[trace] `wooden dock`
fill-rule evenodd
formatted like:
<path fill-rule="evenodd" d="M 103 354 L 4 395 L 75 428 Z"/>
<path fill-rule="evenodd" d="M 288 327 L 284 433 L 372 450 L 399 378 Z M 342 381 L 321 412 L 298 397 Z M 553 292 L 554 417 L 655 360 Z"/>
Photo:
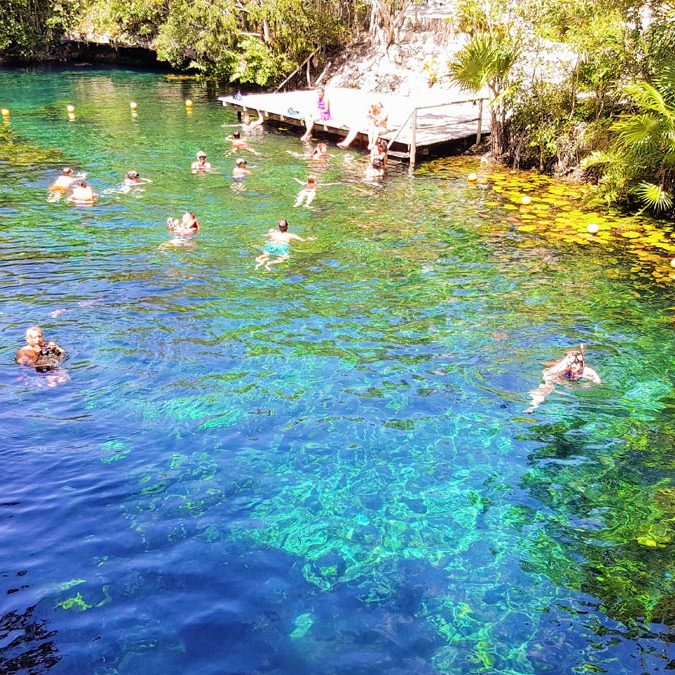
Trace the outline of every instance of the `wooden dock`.
<path fill-rule="evenodd" d="M 388 114 L 388 132 L 385 136 L 395 154 L 409 160 L 413 168 L 418 155 L 451 154 L 452 148 L 464 147 L 489 131 L 489 117 L 483 114 L 484 98 L 447 100 L 427 94 L 416 99 L 388 94 L 376 94 L 353 89 L 326 87 L 326 96 L 330 101 L 332 120 L 315 122 L 313 136 L 345 137 L 352 126 L 357 125 L 360 130 L 354 145 L 367 141 L 367 111 L 372 102 L 381 102 Z M 239 111 L 247 111 L 255 117 L 260 110 L 265 118 L 304 130 L 306 113 L 316 111 L 316 90 L 298 90 L 286 92 L 218 97 L 223 105 Z"/>

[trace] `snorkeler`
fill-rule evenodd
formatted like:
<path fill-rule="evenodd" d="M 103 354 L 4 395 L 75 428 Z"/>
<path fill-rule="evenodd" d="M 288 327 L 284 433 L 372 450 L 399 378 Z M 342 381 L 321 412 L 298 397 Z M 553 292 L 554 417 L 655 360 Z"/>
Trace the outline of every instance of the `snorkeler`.
<path fill-rule="evenodd" d="M 71 203 L 81 205 L 85 205 L 94 204 L 97 198 L 97 196 L 89 185 L 84 180 L 80 180 L 73 183 L 70 194 L 65 200 Z"/>
<path fill-rule="evenodd" d="M 290 257 L 290 244 L 291 240 L 306 241 L 314 240 L 314 237 L 310 237 L 304 238 L 288 232 L 289 225 L 287 220 L 283 219 L 278 221 L 278 230 L 270 228 L 265 235 L 268 239 L 268 241 L 263 248 L 262 254 L 256 257 L 256 269 L 265 266 L 265 269 L 269 271 L 271 265 L 282 263 Z"/>
<path fill-rule="evenodd" d="M 529 393 L 532 404 L 525 412 L 532 413 L 553 391 L 556 384 L 585 379 L 597 384 L 602 382 L 595 370 L 585 365 L 584 356 L 586 346 L 582 343 L 578 349 L 567 350 L 563 359 L 545 363 L 546 367 L 542 373 L 543 383 Z"/>
<path fill-rule="evenodd" d="M 33 367 L 39 372 L 47 372 L 57 368 L 66 360 L 67 356 L 66 351 L 54 342 L 46 342 L 44 339 L 42 329 L 36 326 L 26 329 L 25 338 L 27 344 L 19 349 L 16 353 L 15 360 L 17 364 Z"/>
<path fill-rule="evenodd" d="M 324 142 L 320 142 L 314 149 L 311 156 L 312 160 L 322 160 L 328 156 L 328 145 Z"/>
<path fill-rule="evenodd" d="M 212 169 L 211 163 L 207 162 L 207 154 L 203 150 L 197 151 L 196 157 L 197 157 L 196 161 L 192 162 L 191 168 L 192 174 L 210 172 Z"/>

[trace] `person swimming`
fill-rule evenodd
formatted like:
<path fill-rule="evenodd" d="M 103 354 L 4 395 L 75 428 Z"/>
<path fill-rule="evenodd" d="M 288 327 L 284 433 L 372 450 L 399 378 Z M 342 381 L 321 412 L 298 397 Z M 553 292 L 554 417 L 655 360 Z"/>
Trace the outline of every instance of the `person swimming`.
<path fill-rule="evenodd" d="M 141 178 L 138 171 L 133 170 L 128 172 L 127 172 L 123 185 L 127 187 L 134 187 L 152 182 L 149 178 Z"/>
<path fill-rule="evenodd" d="M 303 184 L 299 179 L 294 179 L 303 186 L 297 196 L 294 207 L 298 207 L 302 205 L 304 200 L 306 207 L 309 207 L 315 198 L 318 187 L 317 177 L 311 173 L 307 178 L 307 181 Z"/>
<path fill-rule="evenodd" d="M 73 184 L 70 195 L 65 199 L 72 203 L 82 205 L 92 204 L 96 201 L 97 196 L 89 185 L 83 180 L 79 180 Z"/>
<path fill-rule="evenodd" d="M 204 173 L 212 171 L 212 166 L 207 160 L 207 154 L 203 150 L 199 150 L 196 155 L 196 161 L 192 162 L 191 166 L 191 170 L 193 174 Z"/>
<path fill-rule="evenodd" d="M 19 349 L 16 353 L 15 360 L 17 364 L 32 367 L 38 372 L 48 372 L 56 369 L 66 360 L 67 355 L 66 351 L 54 342 L 45 342 L 41 327 L 33 326 L 26 330 L 25 339 L 27 344 Z"/>
<path fill-rule="evenodd" d="M 547 366 L 542 372 L 543 383 L 529 393 L 532 405 L 524 411 L 531 414 L 553 391 L 557 384 L 585 379 L 597 384 L 602 382 L 597 372 L 585 364 L 585 345 L 581 343 L 579 349 L 567 350 L 563 358 L 552 362 L 547 362 L 543 365 Z"/>
<path fill-rule="evenodd" d="M 52 185 L 49 186 L 48 190 L 53 193 L 60 193 L 62 194 L 68 192 L 75 181 L 84 176 L 81 175 L 76 177 L 71 167 L 64 167 L 60 176 L 58 176 Z"/>
<path fill-rule="evenodd" d="M 289 225 L 287 219 L 282 219 L 278 221 L 278 231 L 271 227 L 265 235 L 269 240 L 263 247 L 261 255 L 257 256 L 255 260 L 257 269 L 263 266 L 269 271 L 271 270 L 271 265 L 282 263 L 290 257 L 290 244 L 291 240 L 306 241 L 314 240 L 314 237 L 303 238 L 298 235 L 288 232 Z"/>
<path fill-rule="evenodd" d="M 232 145 L 232 149 L 236 151 L 242 150 L 246 150 L 259 157 L 259 153 L 248 144 L 245 140 L 241 138 L 241 132 L 237 131 L 226 139 L 231 141 Z"/>
<path fill-rule="evenodd" d="M 232 174 L 233 179 L 243 179 L 245 175 L 249 175 L 252 173 L 247 167 L 246 169 L 247 163 L 243 158 L 237 158 L 233 169 Z"/>
<path fill-rule="evenodd" d="M 175 218 L 169 217 L 167 220 L 167 229 L 178 237 L 190 238 L 196 234 L 200 229 L 200 224 L 194 212 L 190 211 L 186 211 L 180 220 Z"/>

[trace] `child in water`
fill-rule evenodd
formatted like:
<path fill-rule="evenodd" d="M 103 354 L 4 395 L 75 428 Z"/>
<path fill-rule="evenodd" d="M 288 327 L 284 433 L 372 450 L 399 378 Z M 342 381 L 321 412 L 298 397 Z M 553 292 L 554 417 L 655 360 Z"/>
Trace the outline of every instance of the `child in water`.
<path fill-rule="evenodd" d="M 315 198 L 318 187 L 317 177 L 311 173 L 307 178 L 307 180 L 304 184 L 296 178 L 296 182 L 303 186 L 301 190 L 298 194 L 295 202 L 294 207 L 298 207 L 302 205 L 304 200 L 306 207 L 309 207 Z"/>
<path fill-rule="evenodd" d="M 175 236 L 171 243 L 178 244 L 183 244 L 189 242 L 192 238 L 200 229 L 200 224 L 196 217 L 195 213 L 191 211 L 185 212 L 180 220 L 172 217 L 167 219 L 167 229 Z"/>

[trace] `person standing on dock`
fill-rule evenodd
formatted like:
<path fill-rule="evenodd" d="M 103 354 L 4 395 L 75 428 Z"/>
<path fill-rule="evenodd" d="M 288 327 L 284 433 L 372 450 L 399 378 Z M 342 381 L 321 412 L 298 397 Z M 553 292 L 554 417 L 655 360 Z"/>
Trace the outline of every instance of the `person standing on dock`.
<path fill-rule="evenodd" d="M 325 90 L 322 86 L 317 89 L 317 94 L 316 109 L 309 112 L 305 118 L 306 132 L 300 139 L 304 142 L 310 140 L 313 128 L 316 121 L 327 121 L 331 120 L 330 102 L 325 94 Z"/>

